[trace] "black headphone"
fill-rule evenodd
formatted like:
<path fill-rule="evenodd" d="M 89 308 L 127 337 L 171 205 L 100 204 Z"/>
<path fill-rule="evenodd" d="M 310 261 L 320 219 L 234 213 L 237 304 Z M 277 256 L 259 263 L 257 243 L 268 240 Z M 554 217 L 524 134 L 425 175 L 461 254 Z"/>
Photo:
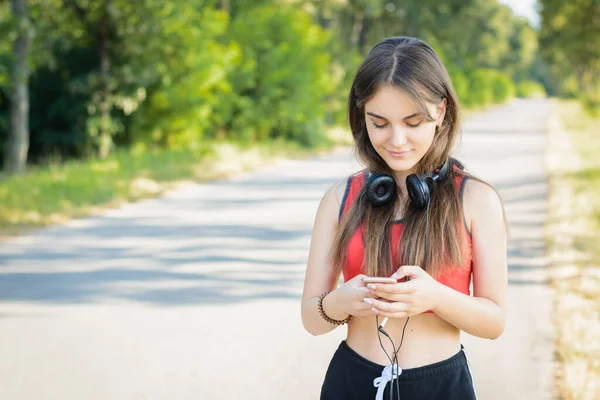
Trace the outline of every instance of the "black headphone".
<path fill-rule="evenodd" d="M 450 166 L 450 158 L 447 158 L 443 165 L 435 170 L 433 173 L 427 173 L 419 176 L 415 174 L 409 175 L 406 180 L 407 191 L 412 204 L 419 209 L 425 209 L 431 198 L 434 182 L 442 180 L 449 174 Z M 395 179 L 390 175 L 383 173 L 374 173 L 370 175 L 366 184 L 365 192 L 367 201 L 373 206 L 380 207 L 388 204 L 393 201 L 396 195 L 397 187 Z"/>

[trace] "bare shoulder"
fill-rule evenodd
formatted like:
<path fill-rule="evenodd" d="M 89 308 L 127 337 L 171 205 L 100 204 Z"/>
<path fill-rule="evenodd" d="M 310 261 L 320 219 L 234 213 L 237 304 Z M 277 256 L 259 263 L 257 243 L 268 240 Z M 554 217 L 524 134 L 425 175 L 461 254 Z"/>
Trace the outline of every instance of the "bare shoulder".
<path fill-rule="evenodd" d="M 321 199 L 320 208 L 324 207 L 334 215 L 337 222 L 337 217 L 339 210 L 342 205 L 347 189 L 349 185 L 350 178 L 355 175 L 351 175 L 337 181 L 330 186 Z"/>
<path fill-rule="evenodd" d="M 500 224 L 504 227 L 504 208 L 500 197 L 495 189 L 491 186 L 475 179 L 468 179 L 464 186 L 463 199 L 463 206 L 466 220 L 471 228 L 474 222 L 480 223 L 487 223 Z"/>
<path fill-rule="evenodd" d="M 338 206 L 341 206 L 348 184 L 348 177 L 343 179 L 339 180 L 330 186 L 330 187 L 327 191 L 324 196 L 328 196 L 332 198 Z"/>

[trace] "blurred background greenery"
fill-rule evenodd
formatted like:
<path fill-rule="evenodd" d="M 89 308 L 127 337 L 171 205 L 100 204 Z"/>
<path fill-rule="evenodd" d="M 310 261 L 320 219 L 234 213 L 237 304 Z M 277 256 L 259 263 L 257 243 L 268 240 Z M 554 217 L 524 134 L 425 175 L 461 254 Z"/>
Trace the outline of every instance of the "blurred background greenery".
<path fill-rule="evenodd" d="M 27 162 L 32 165 L 93 157 L 105 159 L 120 148 L 140 153 L 157 149 L 200 150 L 213 140 L 252 143 L 283 139 L 311 148 L 327 142 L 326 128 L 345 124 L 345 100 L 352 76 L 360 60 L 372 45 L 386 36 L 405 35 L 420 37 L 434 46 L 448 67 L 462 103 L 471 108 L 502 102 L 514 96 L 555 95 L 577 96 L 594 105 L 599 101 L 597 70 L 600 54 L 600 39 L 580 41 L 598 28 L 584 22 L 591 14 L 582 6 L 586 4 L 597 12 L 597 2 L 583 0 L 568 2 L 545 0 L 540 2 L 542 21 L 537 31 L 526 18 L 515 16 L 509 7 L 494 0 L 407 1 L 373 0 L 139 0 L 16 0 L 0 2 L 0 109 L 0 157 L 7 172 L 24 170 L 11 154 L 10 130 L 11 84 L 27 83 L 29 99 Z"/>
<path fill-rule="evenodd" d="M 330 134 L 346 127 L 346 96 L 354 71 L 370 47 L 386 36 L 403 35 L 421 37 L 433 46 L 447 66 L 464 108 L 475 110 L 516 97 L 559 96 L 579 99 L 589 110 L 597 110 L 600 103 L 600 30 L 598 2 L 591 0 L 570 1 L 544 0 L 538 1 L 539 24 L 513 13 L 512 9 L 496 0 L 401 1 L 379 0 L 143 0 L 0 0 L 0 111 L 0 161 L 4 168 L 0 180 L 0 226 L 43 224 L 85 206 L 138 198 L 161 190 L 161 183 L 187 178 L 213 178 L 230 169 L 218 166 L 250 151 L 252 160 L 330 148 L 348 136 Z M 139 185 L 140 177 L 153 184 Z"/>
<path fill-rule="evenodd" d="M 473 111 L 517 97 L 561 96 L 578 100 L 589 112 L 600 109 L 600 4 L 593 0 L 538 0 L 536 21 L 515 15 L 510 7 L 497 0 L 207 0 L 0 0 L 0 141 L 0 228 L 40 225 L 83 213 L 87 206 L 113 204 L 159 193 L 171 182 L 183 179 L 210 179 L 257 164 L 276 155 L 292 156 L 327 149 L 349 139 L 346 130 L 346 97 L 356 67 L 373 44 L 388 36 L 405 35 L 422 38 L 433 46 L 446 64 L 464 109 Z"/>

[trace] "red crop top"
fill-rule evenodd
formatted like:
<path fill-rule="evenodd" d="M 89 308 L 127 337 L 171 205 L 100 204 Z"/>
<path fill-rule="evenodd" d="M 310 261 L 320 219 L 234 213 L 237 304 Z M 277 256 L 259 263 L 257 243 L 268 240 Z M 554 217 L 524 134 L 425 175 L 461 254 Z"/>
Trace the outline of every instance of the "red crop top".
<path fill-rule="evenodd" d="M 437 281 L 462 293 L 470 295 L 470 287 L 472 268 L 472 257 L 471 236 L 465 221 L 463 219 L 463 224 L 466 234 L 466 245 L 464 251 L 463 265 L 459 268 L 455 268 L 445 274 L 435 277 Z M 364 256 L 364 244 L 358 228 L 350 240 L 346 256 L 346 261 L 342 270 L 345 283 L 357 275 L 363 273 L 362 264 Z M 349 176 L 338 219 L 340 220 L 347 211 L 359 192 L 365 181 L 366 172 Z M 398 253 L 398 245 L 403 227 L 401 219 L 394 222 L 392 229 L 392 259 L 397 261 Z M 459 175 L 454 178 L 462 205 L 462 197 L 464 185 L 468 178 Z"/>

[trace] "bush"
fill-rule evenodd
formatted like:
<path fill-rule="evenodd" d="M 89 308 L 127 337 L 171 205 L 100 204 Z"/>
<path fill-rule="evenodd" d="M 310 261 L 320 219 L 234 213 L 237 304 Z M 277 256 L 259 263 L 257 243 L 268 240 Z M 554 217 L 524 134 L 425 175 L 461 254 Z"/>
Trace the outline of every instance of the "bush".
<path fill-rule="evenodd" d="M 458 97 L 460 103 L 466 106 L 470 105 L 469 81 L 467 77 L 463 71 L 457 68 L 450 64 L 447 69 L 451 79 L 453 86 Z"/>
<path fill-rule="evenodd" d="M 325 97 L 333 93 L 337 85 L 330 72 L 330 58 L 327 49 L 329 35 L 317 25 L 312 23 L 309 15 L 303 11 L 273 6 L 259 6 L 246 12 L 234 21 L 231 31 L 231 39 L 239 45 L 242 53 L 240 66 L 228 75 L 233 90 L 223 99 L 226 104 L 221 110 L 219 129 L 226 131 L 229 137 L 251 141 L 281 138 L 292 140 L 307 146 L 314 146 L 321 139 L 326 108 Z"/>
<path fill-rule="evenodd" d="M 489 70 L 476 70 L 468 74 L 467 77 L 469 81 L 469 94 L 467 97 L 467 104 L 477 107 L 482 107 L 493 103 L 494 97 L 490 82 L 491 80 Z"/>
<path fill-rule="evenodd" d="M 536 81 L 526 80 L 527 81 L 522 81 L 517 84 L 517 93 L 518 97 L 525 98 L 538 98 L 546 96 L 546 92 L 542 84 Z"/>
<path fill-rule="evenodd" d="M 497 70 L 487 69 L 477 69 L 468 74 L 467 77 L 469 84 L 465 104 L 471 105 L 477 107 L 481 107 L 492 104 L 502 103 L 515 96 L 516 88 L 511 78 L 506 74 Z"/>
<path fill-rule="evenodd" d="M 320 145 L 325 138 L 322 127 L 326 110 L 324 99 L 333 92 L 337 84 L 330 74 L 330 60 L 326 47 L 329 37 L 319 26 L 312 23 L 308 14 L 302 11 L 272 6 L 250 7 L 230 22 L 226 13 L 208 8 L 187 17 L 184 30 L 171 29 L 175 33 L 171 39 L 182 52 L 167 62 L 168 69 L 159 85 L 153 89 L 134 116 L 131 130 L 137 144 L 152 143 L 171 148 L 199 147 L 205 139 L 227 139 L 239 142 L 267 141 L 276 138 L 295 141 L 309 147 Z"/>
<path fill-rule="evenodd" d="M 197 148 L 202 145 L 203 139 L 215 136 L 215 117 L 220 111 L 221 107 L 225 107 L 222 97 L 232 89 L 226 75 L 239 64 L 240 50 L 235 43 L 225 44 L 221 43 L 229 28 L 229 17 L 227 13 L 208 7 L 199 9 L 189 6 L 186 11 L 163 18 L 164 36 L 172 55 L 165 59 L 156 61 L 155 73 L 157 81 L 149 85 L 148 92 L 138 110 L 133 114 L 130 129 L 132 140 L 139 148 L 152 145 L 175 149 L 188 147 Z"/>
<path fill-rule="evenodd" d="M 493 71 L 492 76 L 492 91 L 493 95 L 494 103 L 503 103 L 512 98 L 516 96 L 516 89 L 515 85 L 510 76 L 504 73 L 497 71 Z"/>

